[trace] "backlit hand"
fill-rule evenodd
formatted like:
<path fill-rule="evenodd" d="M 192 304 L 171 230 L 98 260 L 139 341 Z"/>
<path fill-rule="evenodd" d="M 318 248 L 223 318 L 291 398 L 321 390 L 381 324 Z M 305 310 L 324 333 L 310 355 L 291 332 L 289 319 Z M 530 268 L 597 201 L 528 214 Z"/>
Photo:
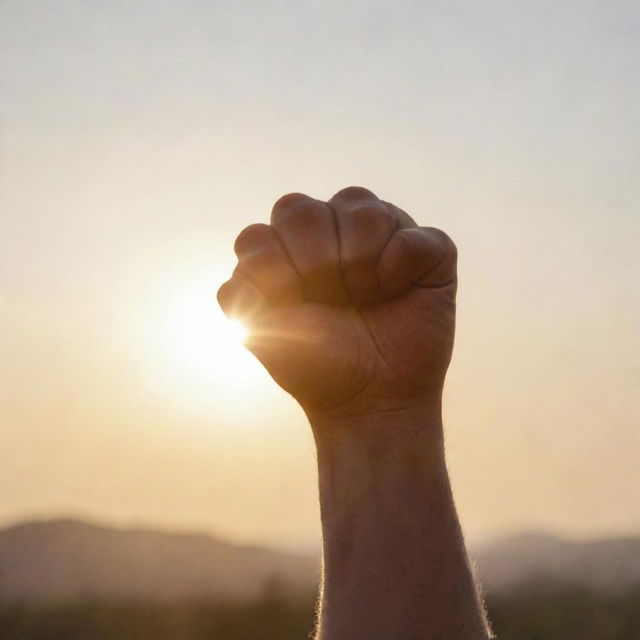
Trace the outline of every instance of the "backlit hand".
<path fill-rule="evenodd" d="M 239 261 L 231 279 L 220 288 L 217 299 L 225 312 L 246 324 L 250 332 L 246 344 L 278 383 L 295 397 L 309 415 L 337 417 L 427 405 L 440 395 L 455 336 L 456 248 L 446 234 L 434 228 L 419 227 L 407 214 L 361 187 L 348 187 L 325 202 L 296 193 L 281 197 L 272 209 L 271 224 L 253 224 L 242 231 L 234 244 Z"/>

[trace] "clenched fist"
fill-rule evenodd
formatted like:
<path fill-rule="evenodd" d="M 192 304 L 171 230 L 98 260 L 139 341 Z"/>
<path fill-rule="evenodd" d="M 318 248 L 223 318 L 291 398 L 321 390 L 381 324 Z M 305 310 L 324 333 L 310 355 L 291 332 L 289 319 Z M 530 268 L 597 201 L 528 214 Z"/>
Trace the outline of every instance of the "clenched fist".
<path fill-rule="evenodd" d="M 310 416 L 340 417 L 427 406 L 438 400 L 451 354 L 454 334 L 456 281 L 456 248 L 447 235 L 438 229 L 418 226 L 408 214 L 363 188 L 351 186 L 337 193 L 327 203 L 295 192 L 279 199 L 273 208 L 270 224 L 254 224 L 241 231 L 234 246 L 239 261 L 231 279 L 219 289 L 218 300 L 225 313 L 242 321 L 250 329 L 246 344 L 283 388 L 295 397 Z"/>

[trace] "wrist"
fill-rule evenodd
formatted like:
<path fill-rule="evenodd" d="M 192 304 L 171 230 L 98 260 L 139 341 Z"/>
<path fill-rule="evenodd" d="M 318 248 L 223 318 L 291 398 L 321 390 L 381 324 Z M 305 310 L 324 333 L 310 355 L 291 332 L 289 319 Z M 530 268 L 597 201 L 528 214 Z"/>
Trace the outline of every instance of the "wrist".
<path fill-rule="evenodd" d="M 385 458 L 401 455 L 405 452 L 414 456 L 423 455 L 427 461 L 430 457 L 435 462 L 444 457 L 444 440 L 440 398 L 432 402 L 392 408 L 381 408 L 349 414 L 307 412 L 320 458 L 324 454 L 341 454 L 353 457 L 364 456 L 370 459 L 372 463 Z"/>
<path fill-rule="evenodd" d="M 427 494 L 433 498 L 440 496 L 447 500 L 450 492 L 445 460 L 442 424 L 439 405 L 354 415 L 339 418 L 311 417 L 317 452 L 321 509 L 324 517 L 329 513 L 337 516 L 353 509 L 360 510 L 367 504 L 373 509 L 380 508 L 374 503 L 381 501 L 387 506 L 397 502 L 420 500 Z"/>

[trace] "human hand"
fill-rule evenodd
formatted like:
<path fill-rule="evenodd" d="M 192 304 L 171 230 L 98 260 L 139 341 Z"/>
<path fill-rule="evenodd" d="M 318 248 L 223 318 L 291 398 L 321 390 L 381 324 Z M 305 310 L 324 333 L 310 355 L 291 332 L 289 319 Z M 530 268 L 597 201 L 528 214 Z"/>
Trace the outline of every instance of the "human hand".
<path fill-rule="evenodd" d="M 418 226 L 407 214 L 361 187 L 349 187 L 338 192 L 326 203 L 295 192 L 279 199 L 273 207 L 270 225 L 254 224 L 241 231 L 234 246 L 239 261 L 231 279 L 220 287 L 217 298 L 225 313 L 242 321 L 250 332 L 245 343 L 281 387 L 295 397 L 310 417 L 333 418 L 418 408 L 438 402 L 452 351 L 455 324 L 456 248 L 448 236 L 438 229 Z"/>

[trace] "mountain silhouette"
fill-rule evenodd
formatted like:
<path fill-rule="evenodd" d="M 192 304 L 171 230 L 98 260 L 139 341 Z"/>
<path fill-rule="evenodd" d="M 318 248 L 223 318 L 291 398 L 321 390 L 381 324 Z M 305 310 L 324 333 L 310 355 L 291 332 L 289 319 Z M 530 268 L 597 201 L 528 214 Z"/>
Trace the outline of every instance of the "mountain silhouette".
<path fill-rule="evenodd" d="M 144 600 L 214 599 L 219 600 L 238 600 L 254 598 L 276 588 L 283 593 L 296 593 L 313 589 L 318 580 L 319 566 L 317 559 L 249 546 L 232 545 L 208 535 L 169 533 L 143 529 L 121 530 L 72 520 L 23 523 L 0 531 L 0 603 L 11 601 L 70 601 L 83 599 Z"/>
<path fill-rule="evenodd" d="M 574 541 L 539 533 L 526 533 L 493 542 L 476 554 L 482 580 L 488 591 L 498 592 L 508 590 L 524 583 L 568 583 L 603 592 L 614 592 L 640 583 L 640 536 L 613 538 L 591 541 Z"/>
<path fill-rule="evenodd" d="M 18 524 L 0 531 L 0 603 L 21 602 L 65 602 L 83 600 L 152 601 L 203 600 L 240 601 L 273 594 L 281 596 L 307 594 L 318 588 L 319 558 L 228 543 L 209 535 L 170 533 L 141 528 L 124 530 L 73 520 L 56 520 Z M 587 542 L 570 541 L 544 534 L 528 533 L 496 541 L 472 554 L 479 568 L 480 577 L 488 593 L 502 592 L 532 583 L 551 584 L 573 584 L 603 592 L 612 592 L 640 583 L 640 536 Z"/>

